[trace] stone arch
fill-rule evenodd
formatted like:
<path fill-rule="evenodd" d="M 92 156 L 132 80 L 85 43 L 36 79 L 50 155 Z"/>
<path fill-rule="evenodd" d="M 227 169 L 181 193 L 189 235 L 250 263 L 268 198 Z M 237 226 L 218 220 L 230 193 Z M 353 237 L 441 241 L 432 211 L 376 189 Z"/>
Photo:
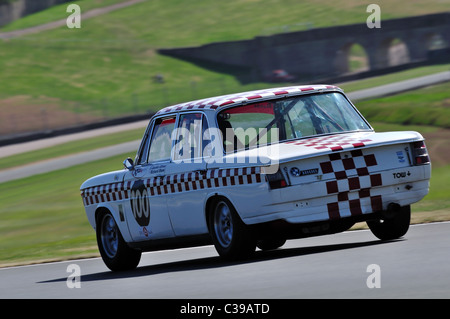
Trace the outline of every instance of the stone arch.
<path fill-rule="evenodd" d="M 450 50 L 449 42 L 438 32 L 428 32 L 423 36 L 422 41 L 424 45 L 423 51 L 424 58 L 435 61 L 442 60 L 448 60 L 448 54 Z"/>
<path fill-rule="evenodd" d="M 376 59 L 377 63 L 377 68 L 391 67 L 407 63 L 411 61 L 408 47 L 405 41 L 398 37 L 388 37 L 381 42 L 377 50 Z"/>
<path fill-rule="evenodd" d="M 423 43 L 425 43 L 427 51 L 442 49 L 449 47 L 449 45 L 442 35 L 440 33 L 436 32 L 430 32 L 424 35 Z"/>
<path fill-rule="evenodd" d="M 336 73 L 338 74 L 353 73 L 367 71 L 370 69 L 369 62 L 369 57 L 366 50 L 363 45 L 355 41 L 347 43 L 343 46 L 337 51 L 335 61 L 335 65 Z"/>

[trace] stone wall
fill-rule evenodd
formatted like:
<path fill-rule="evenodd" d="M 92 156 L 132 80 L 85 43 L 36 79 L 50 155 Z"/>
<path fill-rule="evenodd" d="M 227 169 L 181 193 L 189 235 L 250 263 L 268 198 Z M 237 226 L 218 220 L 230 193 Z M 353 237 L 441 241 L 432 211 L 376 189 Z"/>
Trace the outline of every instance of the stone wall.
<path fill-rule="evenodd" d="M 0 27 L 12 22 L 22 17 L 45 9 L 51 6 L 67 2 L 76 2 L 73 0 L 16 0 L 9 2 L 0 2 Z"/>
<path fill-rule="evenodd" d="M 315 29 L 267 36 L 259 36 L 250 40 L 213 43 L 198 47 L 166 49 L 159 50 L 160 53 L 191 61 L 197 63 L 212 63 L 250 69 L 257 79 L 262 79 L 276 69 L 283 69 L 301 79 L 316 79 L 336 77 L 348 72 L 349 49 L 354 43 L 362 46 L 366 53 L 370 71 L 380 70 L 394 66 L 390 58 L 391 44 L 394 39 L 400 40 L 406 49 L 406 56 L 398 60 L 402 63 L 415 63 L 429 58 L 429 42 L 432 37 L 439 36 L 446 44 L 448 49 L 450 42 L 450 12 L 437 14 L 388 20 L 382 20 L 380 28 L 369 29 L 366 24 L 357 24 Z"/>

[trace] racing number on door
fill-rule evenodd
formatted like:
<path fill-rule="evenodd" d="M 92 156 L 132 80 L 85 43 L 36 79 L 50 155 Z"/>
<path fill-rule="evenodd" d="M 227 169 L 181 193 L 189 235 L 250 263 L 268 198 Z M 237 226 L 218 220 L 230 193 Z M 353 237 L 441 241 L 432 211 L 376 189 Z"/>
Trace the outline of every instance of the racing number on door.
<path fill-rule="evenodd" d="M 136 181 L 133 185 L 131 190 L 130 197 L 130 202 L 132 211 L 135 219 L 140 226 L 148 226 L 150 219 L 150 207 L 149 196 L 148 191 L 143 182 L 144 181 Z"/>

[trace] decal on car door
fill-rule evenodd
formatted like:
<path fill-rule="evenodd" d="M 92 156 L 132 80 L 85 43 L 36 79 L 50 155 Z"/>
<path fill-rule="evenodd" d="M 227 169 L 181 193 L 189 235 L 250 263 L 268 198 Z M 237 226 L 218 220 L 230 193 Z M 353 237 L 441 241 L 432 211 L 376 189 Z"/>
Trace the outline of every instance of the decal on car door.
<path fill-rule="evenodd" d="M 130 203 L 133 215 L 137 222 L 141 226 L 148 226 L 150 219 L 150 211 L 149 194 L 147 188 L 142 180 L 139 180 L 134 182 L 130 192 Z"/>

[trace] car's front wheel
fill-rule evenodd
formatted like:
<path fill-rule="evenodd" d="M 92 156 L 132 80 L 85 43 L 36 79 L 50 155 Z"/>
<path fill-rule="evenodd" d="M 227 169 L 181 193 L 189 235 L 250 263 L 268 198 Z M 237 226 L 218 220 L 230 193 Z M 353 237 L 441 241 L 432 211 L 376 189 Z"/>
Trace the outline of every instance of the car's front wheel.
<path fill-rule="evenodd" d="M 130 248 L 124 240 L 114 219 L 114 218 L 110 212 L 106 212 L 99 215 L 96 230 L 97 238 L 97 242 L 101 256 L 106 266 L 113 271 L 119 271 L 128 270 L 136 268 L 139 263 L 141 256 L 141 251 Z"/>
<path fill-rule="evenodd" d="M 411 216 L 411 210 L 409 205 L 405 206 L 399 207 L 398 211 L 391 215 L 388 215 L 387 217 L 380 220 L 371 220 L 366 222 L 369 228 L 376 237 L 382 240 L 387 240 L 396 239 L 401 237 L 406 234 L 409 228 Z"/>
<path fill-rule="evenodd" d="M 209 217 L 209 228 L 212 239 L 216 249 L 220 256 L 228 260 L 235 260 L 247 258 L 256 250 L 256 241 L 247 226 L 242 221 L 231 203 L 225 199 L 219 199 L 213 207 Z"/>

